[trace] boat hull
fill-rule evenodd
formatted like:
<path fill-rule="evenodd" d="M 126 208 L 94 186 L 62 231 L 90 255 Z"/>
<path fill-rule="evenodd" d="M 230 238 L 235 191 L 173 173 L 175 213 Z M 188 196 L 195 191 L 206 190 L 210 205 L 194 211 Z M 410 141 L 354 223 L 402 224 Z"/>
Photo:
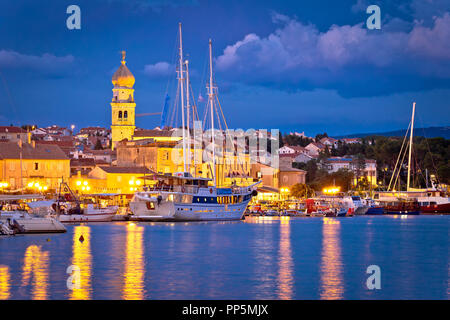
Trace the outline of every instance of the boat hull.
<path fill-rule="evenodd" d="M 419 210 L 409 211 L 399 211 L 387 210 L 383 213 L 386 215 L 419 215 L 420 213 L 420 211 Z"/>
<path fill-rule="evenodd" d="M 422 214 L 450 214 L 450 203 L 446 203 L 442 204 L 439 204 L 423 206 L 420 206 L 420 210 Z"/>
<path fill-rule="evenodd" d="M 243 218 L 245 210 L 247 206 L 249 201 L 245 201 L 237 204 L 221 205 L 216 205 L 212 204 L 199 206 L 194 204 L 175 204 L 175 213 L 173 219 L 176 221 L 221 221 L 240 220 Z"/>
<path fill-rule="evenodd" d="M 170 200 L 165 195 L 158 200 L 158 197 L 153 196 L 147 197 L 140 196 L 135 198 L 130 204 L 130 209 L 133 214 L 130 218 L 131 220 L 146 221 L 219 221 L 242 220 L 246 209 L 251 199 L 251 195 L 248 195 L 242 202 L 225 204 L 212 203 L 180 202 L 175 202 Z M 206 199 L 207 197 L 199 196 Z"/>
<path fill-rule="evenodd" d="M 63 223 L 84 222 L 111 222 L 115 214 L 113 213 L 101 213 L 99 214 L 73 214 L 71 215 L 67 214 L 59 215 L 58 217 L 59 221 Z"/>
<path fill-rule="evenodd" d="M 365 215 L 383 215 L 384 213 L 384 211 L 383 207 L 371 207 L 366 211 Z"/>

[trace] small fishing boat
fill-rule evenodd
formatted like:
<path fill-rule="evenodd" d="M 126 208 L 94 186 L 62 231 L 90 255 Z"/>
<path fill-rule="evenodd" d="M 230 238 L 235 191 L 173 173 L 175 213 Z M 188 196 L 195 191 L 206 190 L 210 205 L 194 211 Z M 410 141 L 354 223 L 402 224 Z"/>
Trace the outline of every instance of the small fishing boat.
<path fill-rule="evenodd" d="M 61 182 L 60 191 L 56 202 L 52 206 L 57 219 L 62 223 L 77 222 L 111 222 L 118 210 L 118 206 L 109 206 L 103 207 L 99 204 L 91 203 L 82 203 L 71 190 L 67 183 Z M 62 195 L 61 190 L 65 190 L 66 194 Z"/>
<path fill-rule="evenodd" d="M 78 207 L 72 208 L 75 210 L 70 210 L 66 212 L 61 212 L 58 216 L 59 221 L 64 223 L 73 222 L 111 222 L 119 207 L 115 206 L 103 208 L 94 207 L 94 204 L 88 204 L 84 209 Z"/>

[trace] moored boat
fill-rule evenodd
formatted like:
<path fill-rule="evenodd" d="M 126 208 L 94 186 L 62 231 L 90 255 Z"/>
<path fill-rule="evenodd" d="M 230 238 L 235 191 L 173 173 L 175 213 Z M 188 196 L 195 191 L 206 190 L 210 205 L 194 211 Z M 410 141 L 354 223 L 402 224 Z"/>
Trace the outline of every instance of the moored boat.
<path fill-rule="evenodd" d="M 420 214 L 420 207 L 418 202 L 413 200 L 407 200 L 399 199 L 399 200 L 391 202 L 385 203 L 383 207 L 384 209 L 384 214 L 393 215 L 416 215 Z"/>
<path fill-rule="evenodd" d="M 376 205 L 369 207 L 365 214 L 366 215 L 383 215 L 384 213 L 384 208 L 381 206 L 374 206 Z"/>
<path fill-rule="evenodd" d="M 178 173 L 174 175 L 155 175 L 160 182 L 160 184 L 145 191 L 136 192 L 130 204 L 130 209 L 133 214 L 129 219 L 134 220 L 159 221 L 194 221 L 217 220 L 241 220 L 251 198 L 256 195 L 256 187 L 257 183 L 247 187 L 240 187 L 220 188 L 208 185 L 209 178 L 197 178 L 193 177 L 188 173 Z"/>
<path fill-rule="evenodd" d="M 111 222 L 118 210 L 118 206 L 109 206 L 103 207 L 98 203 L 82 203 L 66 183 L 61 182 L 60 192 L 56 201 L 52 205 L 54 213 L 50 214 L 53 218 L 53 216 L 61 222 L 65 223 L 74 222 Z M 61 193 L 62 188 L 67 193 L 63 196 Z"/>

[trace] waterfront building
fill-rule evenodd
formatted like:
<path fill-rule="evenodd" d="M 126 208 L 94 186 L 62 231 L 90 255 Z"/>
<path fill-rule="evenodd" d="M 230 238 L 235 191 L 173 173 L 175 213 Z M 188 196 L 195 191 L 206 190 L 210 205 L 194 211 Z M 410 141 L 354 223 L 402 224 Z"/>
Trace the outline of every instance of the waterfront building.
<path fill-rule="evenodd" d="M 175 133 L 175 129 L 164 129 L 164 130 L 157 128 L 153 129 L 136 129 L 133 136 L 133 140 L 140 140 L 153 139 L 154 141 L 161 142 L 174 142 L 179 141 L 183 138 L 182 137 L 181 135 Z"/>
<path fill-rule="evenodd" d="M 341 141 L 341 142 L 345 144 L 358 144 L 362 143 L 362 142 L 360 138 L 344 138 L 339 140 Z"/>
<path fill-rule="evenodd" d="M 280 164 L 279 175 L 279 181 L 278 188 L 280 189 L 284 188 L 285 189 L 290 189 L 293 185 L 298 184 L 305 184 L 306 180 L 306 171 L 300 169 L 294 168 L 290 165 L 285 164 L 281 162 Z"/>
<path fill-rule="evenodd" d="M 370 159 L 362 159 L 363 163 L 361 165 L 360 172 L 358 178 L 358 168 L 359 164 L 357 159 L 349 157 L 331 157 L 326 160 L 324 167 L 329 173 L 336 172 L 340 169 L 346 169 L 352 171 L 355 175 L 353 183 L 355 186 L 357 183 L 357 179 L 363 177 L 367 178 L 368 182 L 373 186 L 377 185 L 377 170 L 376 160 Z"/>
<path fill-rule="evenodd" d="M 39 141 L 39 140 L 35 142 L 40 145 L 55 145 L 59 147 L 68 157 L 75 152 L 76 149 L 74 140 L 58 141 L 43 141 L 45 140 Z"/>
<path fill-rule="evenodd" d="M 330 137 L 325 137 L 321 139 L 320 142 L 322 144 L 329 147 L 330 149 L 334 147 L 335 148 L 339 147 L 338 146 L 338 140 Z"/>
<path fill-rule="evenodd" d="M 325 150 L 326 146 L 321 143 L 317 142 L 312 142 L 305 147 L 305 152 L 306 150 L 307 154 L 313 157 L 318 157 L 318 156 L 320 152 Z"/>
<path fill-rule="evenodd" d="M 184 165 L 183 150 L 177 142 L 172 140 L 164 141 L 164 139 L 159 141 L 152 138 L 147 139 L 128 141 L 123 141 L 117 144 L 117 166 L 125 166 L 146 167 L 153 171 L 162 174 L 170 174 L 183 171 Z M 221 185 L 228 186 L 235 182 L 244 185 L 254 181 L 250 173 L 250 156 L 247 154 L 236 155 L 231 152 L 224 150 L 220 153 L 216 153 L 216 175 L 217 185 Z M 191 148 L 187 150 L 190 160 L 190 172 L 195 176 L 207 178 L 212 178 L 211 171 L 208 163 L 203 163 L 203 150 Z"/>
<path fill-rule="evenodd" d="M 292 146 L 286 145 L 280 148 L 279 149 L 279 155 L 296 155 L 300 153 L 305 152 L 305 148 L 304 148 L 300 146 Z"/>
<path fill-rule="evenodd" d="M 97 166 L 89 172 L 86 177 L 77 176 L 73 176 L 70 184 L 73 189 L 83 193 L 92 193 L 96 194 L 103 193 L 126 194 L 131 195 L 139 189 L 143 184 L 142 176 L 147 175 L 153 175 L 154 171 L 144 167 L 109 166 Z M 83 191 L 83 186 L 86 187 Z"/>
<path fill-rule="evenodd" d="M 307 163 L 309 161 L 314 159 L 315 158 L 306 153 L 300 153 L 295 157 L 293 162 L 302 163 Z"/>
<path fill-rule="evenodd" d="M 16 142 L 20 140 L 23 142 L 27 142 L 28 138 L 28 134 L 27 131 L 19 127 L 11 126 L 0 126 L 0 141 L 3 141 Z"/>
<path fill-rule="evenodd" d="M 72 159 L 70 160 L 70 164 L 71 176 L 75 176 L 79 174 L 82 176 L 87 176 L 90 171 L 94 169 L 96 165 L 96 161 L 92 158 L 80 158 L 76 159 Z"/>
<path fill-rule="evenodd" d="M 292 162 L 285 161 L 280 161 L 279 169 L 262 163 L 252 164 L 251 176 L 255 179 L 260 179 L 261 183 L 258 187 L 258 194 L 256 198 L 257 201 L 265 200 L 266 201 L 271 201 L 284 199 L 289 196 L 290 191 L 293 185 L 300 183 L 303 184 L 306 182 L 306 171 L 298 169 L 292 167 Z"/>
<path fill-rule="evenodd" d="M 62 179 L 69 179 L 70 173 L 70 160 L 58 145 L 48 145 L 36 144 L 33 140 L 28 143 L 23 143 L 20 139 L 19 142 L 0 142 L 0 181 L 8 183 L 10 189 L 14 190 L 29 187 L 43 187 L 38 190 L 57 189 Z"/>

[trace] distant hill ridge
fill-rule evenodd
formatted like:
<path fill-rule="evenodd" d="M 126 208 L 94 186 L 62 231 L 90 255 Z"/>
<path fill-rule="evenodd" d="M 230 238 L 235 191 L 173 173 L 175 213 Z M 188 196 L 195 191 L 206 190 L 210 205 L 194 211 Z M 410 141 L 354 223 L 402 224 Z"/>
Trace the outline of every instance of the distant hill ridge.
<path fill-rule="evenodd" d="M 450 139 L 450 126 L 445 126 L 443 127 L 439 127 L 417 128 L 414 129 L 414 136 L 421 136 L 429 138 L 442 137 L 446 139 Z M 345 135 L 334 137 L 339 139 L 342 138 L 361 138 L 369 136 L 389 136 L 402 137 L 406 134 L 406 129 L 398 130 L 386 132 L 378 133 L 362 133 Z"/>

